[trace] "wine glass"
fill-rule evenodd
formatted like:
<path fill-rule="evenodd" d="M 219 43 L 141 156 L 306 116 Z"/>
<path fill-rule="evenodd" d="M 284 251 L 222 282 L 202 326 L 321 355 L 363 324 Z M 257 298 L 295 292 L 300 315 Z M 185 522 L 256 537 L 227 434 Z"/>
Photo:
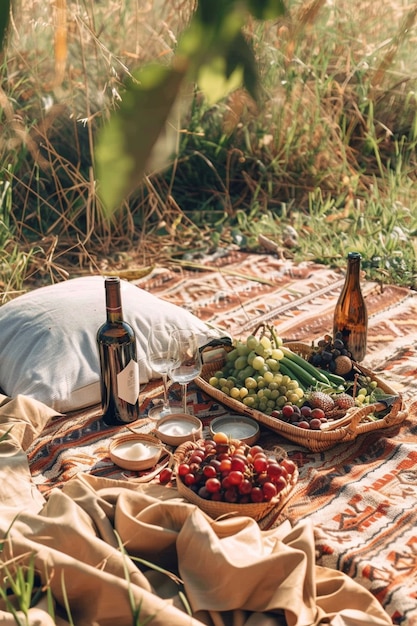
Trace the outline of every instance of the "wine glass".
<path fill-rule="evenodd" d="M 169 348 L 171 334 L 173 329 L 165 324 L 157 323 L 151 326 L 147 347 L 147 358 L 149 367 L 155 372 L 161 374 L 163 385 L 163 397 L 162 402 L 151 408 L 148 412 L 148 417 L 152 419 L 158 419 L 174 411 L 170 406 L 168 396 L 168 375 L 172 361 L 175 357 L 175 353 L 170 353 Z"/>
<path fill-rule="evenodd" d="M 169 375 L 172 381 L 180 383 L 182 390 L 183 412 L 187 414 L 187 389 L 188 383 L 195 379 L 200 373 L 202 368 L 201 354 L 199 348 L 199 335 L 193 331 L 188 329 L 177 329 L 172 332 L 170 342 L 171 363 L 169 371 Z"/>

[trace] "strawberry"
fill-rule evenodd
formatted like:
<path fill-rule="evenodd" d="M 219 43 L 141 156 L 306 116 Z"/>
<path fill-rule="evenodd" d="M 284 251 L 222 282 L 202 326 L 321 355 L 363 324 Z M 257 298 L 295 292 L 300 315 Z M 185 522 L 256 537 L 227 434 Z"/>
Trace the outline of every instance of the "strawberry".
<path fill-rule="evenodd" d="M 341 393 L 339 394 L 334 394 L 332 397 L 337 408 L 346 410 L 356 405 L 353 397 L 350 395 L 346 393 Z"/>
<path fill-rule="evenodd" d="M 335 403 L 333 399 L 330 395 L 320 391 L 313 391 L 309 393 L 307 398 L 309 405 L 313 408 L 320 408 L 326 413 L 330 412 L 335 407 Z"/>

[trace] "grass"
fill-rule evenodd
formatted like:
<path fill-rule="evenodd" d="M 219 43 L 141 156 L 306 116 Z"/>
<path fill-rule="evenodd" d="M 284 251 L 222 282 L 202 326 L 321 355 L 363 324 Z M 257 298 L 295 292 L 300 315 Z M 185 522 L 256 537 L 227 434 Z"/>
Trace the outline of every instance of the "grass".
<path fill-rule="evenodd" d="M 16 6 L 11 40 L 3 60 L 0 102 L 2 117 L 0 188 L 0 282 L 3 302 L 29 287 L 100 269 L 105 264 L 117 268 L 200 258 L 204 253 L 232 245 L 253 251 L 265 251 L 259 243 L 260 234 L 278 245 L 281 254 L 296 261 L 309 259 L 336 266 L 344 265 L 347 250 L 356 249 L 363 254 L 363 265 L 368 277 L 416 288 L 416 137 L 416 61 L 409 51 L 415 43 L 417 10 L 412 2 L 388 0 L 377 6 L 372 2 L 291 1 L 286 18 L 276 23 L 249 23 L 247 30 L 255 46 L 263 88 L 262 101 L 258 107 L 240 90 L 213 106 L 197 90 L 187 97 L 178 119 L 178 150 L 165 170 L 150 172 L 142 188 L 124 203 L 112 224 L 106 222 L 95 190 L 94 157 L 96 133 L 118 102 L 122 81 L 134 67 L 155 59 L 169 63 L 177 37 L 188 22 L 194 3 L 189 1 L 138 3 L 133 0 L 121 3 L 66 0 L 67 14 L 53 14 L 39 0 L 21 0 Z M 66 66 L 56 61 L 65 50 L 69 53 Z M 289 226 L 296 234 L 288 238 Z"/>

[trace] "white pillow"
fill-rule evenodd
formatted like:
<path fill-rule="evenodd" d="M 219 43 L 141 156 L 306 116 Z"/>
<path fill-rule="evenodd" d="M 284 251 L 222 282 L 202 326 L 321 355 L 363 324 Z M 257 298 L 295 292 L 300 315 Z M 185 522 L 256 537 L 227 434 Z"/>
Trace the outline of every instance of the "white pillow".
<path fill-rule="evenodd" d="M 0 386 L 7 395 L 13 397 L 20 393 L 34 398 L 60 412 L 67 412 L 100 403 L 99 360 L 96 339 L 97 330 L 106 319 L 104 278 L 98 275 L 73 279 L 37 289 L 16 298 L 0 307 Z M 188 327 L 195 329 L 207 338 L 207 342 L 213 339 L 227 337 L 227 333 L 203 322 L 188 311 L 158 298 L 126 281 L 121 281 L 123 318 L 135 328 L 141 384 L 159 375 L 152 372 L 146 361 L 146 345 L 152 321 L 161 321 L 169 326 Z"/>

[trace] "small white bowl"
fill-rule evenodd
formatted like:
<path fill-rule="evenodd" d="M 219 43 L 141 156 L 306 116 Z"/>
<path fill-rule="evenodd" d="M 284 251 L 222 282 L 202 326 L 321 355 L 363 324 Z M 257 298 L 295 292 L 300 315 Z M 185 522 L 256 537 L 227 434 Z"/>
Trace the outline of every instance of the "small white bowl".
<path fill-rule="evenodd" d="M 202 422 L 196 417 L 190 414 L 176 413 L 171 415 L 167 415 L 158 420 L 155 430 L 157 437 L 163 442 L 169 445 L 176 446 L 187 441 L 196 441 L 202 438 Z"/>
<path fill-rule="evenodd" d="M 158 461 L 161 455 L 162 449 L 160 442 L 158 439 L 149 435 L 135 434 L 132 433 L 116 437 L 109 445 L 109 451 L 111 460 L 117 465 L 125 469 L 136 471 L 152 468 Z"/>
<path fill-rule="evenodd" d="M 258 439 L 260 435 L 260 431 L 258 423 L 251 418 L 237 415 L 231 415 L 229 416 L 222 416 L 214 419 L 210 425 L 210 431 L 212 436 L 217 432 L 222 432 L 229 436 L 232 439 L 240 440 L 248 445 L 253 445 Z"/>

